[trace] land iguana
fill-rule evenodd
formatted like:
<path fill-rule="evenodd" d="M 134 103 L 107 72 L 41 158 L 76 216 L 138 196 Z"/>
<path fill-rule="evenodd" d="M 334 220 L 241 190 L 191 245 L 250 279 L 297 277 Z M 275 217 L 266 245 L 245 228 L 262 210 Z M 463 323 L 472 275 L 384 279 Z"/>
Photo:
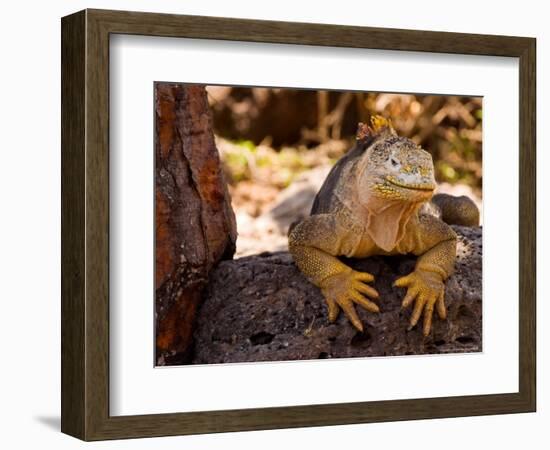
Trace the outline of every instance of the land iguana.
<path fill-rule="evenodd" d="M 434 308 L 442 320 L 446 318 L 444 281 L 453 273 L 456 255 L 457 236 L 449 224 L 477 226 L 479 222 L 479 212 L 473 201 L 466 197 L 455 197 L 443 194 L 433 195 L 436 187 L 432 156 L 409 139 L 398 136 L 389 120 L 379 116 L 372 116 L 370 125 L 359 124 L 355 145 L 331 170 L 315 199 L 310 216 L 292 226 L 289 235 L 289 249 L 299 269 L 312 283 L 320 288 L 327 302 L 329 320 L 334 323 L 341 308 L 349 320 L 361 332 L 364 328 L 353 305 L 358 305 L 373 313 L 379 312 L 379 306 L 372 301 L 380 296 L 370 284 L 375 279 L 370 273 L 355 271 L 340 260 L 339 256 L 363 258 L 375 255 L 412 254 L 418 256 L 414 271 L 396 280 L 394 286 L 408 288 L 402 303 L 403 309 L 414 303 L 409 330 L 415 326 L 423 313 L 423 334 L 429 335 Z"/>

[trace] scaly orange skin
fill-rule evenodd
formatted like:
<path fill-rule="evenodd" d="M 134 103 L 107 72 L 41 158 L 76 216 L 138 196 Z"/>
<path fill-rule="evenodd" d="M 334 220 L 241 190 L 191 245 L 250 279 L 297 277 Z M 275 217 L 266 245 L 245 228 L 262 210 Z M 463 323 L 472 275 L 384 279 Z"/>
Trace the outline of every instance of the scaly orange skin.
<path fill-rule="evenodd" d="M 373 301 L 379 297 L 377 291 L 367 284 L 375 280 L 371 274 L 355 271 L 339 260 L 338 256 L 361 258 L 377 255 L 415 254 L 418 258 L 414 272 L 395 281 L 394 286 L 408 288 L 401 306 L 407 307 L 414 303 L 409 329 L 415 326 L 423 314 L 423 335 L 430 333 L 434 308 L 442 320 L 446 318 L 444 295 L 445 288 L 444 281 L 453 273 L 456 256 L 456 233 L 445 223 L 437 217 L 423 213 L 422 206 L 431 199 L 435 186 L 432 157 L 409 140 L 397 137 L 389 121 L 375 115 L 370 127 L 359 128 L 358 139 L 366 139 L 363 153 L 344 163 L 334 175 L 340 178 L 327 182 L 331 186 L 318 194 L 321 201 L 312 215 L 297 224 L 289 233 L 289 249 L 298 267 L 311 282 L 320 288 L 327 302 L 329 321 L 335 321 L 341 309 L 356 328 L 363 332 L 363 326 L 355 310 L 357 304 L 374 314 L 380 309 Z"/>

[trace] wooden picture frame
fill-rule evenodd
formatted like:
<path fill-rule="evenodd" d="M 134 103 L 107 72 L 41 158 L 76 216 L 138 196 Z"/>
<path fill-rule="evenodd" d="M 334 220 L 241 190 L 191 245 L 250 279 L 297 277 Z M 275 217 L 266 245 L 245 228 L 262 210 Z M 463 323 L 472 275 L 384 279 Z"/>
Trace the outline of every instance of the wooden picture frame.
<path fill-rule="evenodd" d="M 535 111 L 536 41 L 531 38 L 280 22 L 98 10 L 87 10 L 62 18 L 62 365 L 62 431 L 84 440 L 93 440 L 316 426 L 524 412 L 536 411 L 536 332 L 535 328 L 536 272 L 536 163 L 535 159 L 536 139 Z M 519 58 L 520 101 L 519 160 L 520 177 L 519 204 L 519 391 L 515 393 L 265 408 L 128 416 L 109 416 L 109 36 L 116 33 L 141 35 L 309 45 L 511 57 Z"/>

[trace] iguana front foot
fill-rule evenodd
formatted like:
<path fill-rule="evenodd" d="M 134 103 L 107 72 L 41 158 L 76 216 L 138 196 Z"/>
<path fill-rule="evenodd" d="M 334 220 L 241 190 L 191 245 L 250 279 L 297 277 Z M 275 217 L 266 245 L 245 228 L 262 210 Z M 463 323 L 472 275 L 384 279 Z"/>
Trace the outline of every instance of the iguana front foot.
<path fill-rule="evenodd" d="M 340 308 L 355 327 L 355 328 L 362 332 L 363 326 L 354 307 L 354 303 L 359 305 L 371 312 L 379 312 L 379 307 L 374 303 L 366 298 L 366 295 L 373 299 L 378 298 L 379 294 L 374 288 L 364 283 L 371 282 L 375 279 L 371 274 L 364 272 L 360 272 L 350 269 L 330 276 L 320 283 L 321 290 L 326 300 L 328 307 L 328 313 L 329 321 L 333 322 L 337 319 Z"/>
<path fill-rule="evenodd" d="M 402 277 L 395 281 L 394 285 L 400 287 L 408 287 L 407 293 L 402 303 L 402 307 L 406 309 L 414 300 L 415 303 L 410 320 L 409 330 L 415 326 L 423 313 L 424 317 L 423 324 L 423 333 L 426 337 L 430 332 L 434 307 L 437 308 L 438 315 L 442 319 L 446 319 L 446 310 L 444 300 L 444 291 L 445 287 L 441 275 L 435 272 L 421 270 L 417 269 L 409 275 Z"/>

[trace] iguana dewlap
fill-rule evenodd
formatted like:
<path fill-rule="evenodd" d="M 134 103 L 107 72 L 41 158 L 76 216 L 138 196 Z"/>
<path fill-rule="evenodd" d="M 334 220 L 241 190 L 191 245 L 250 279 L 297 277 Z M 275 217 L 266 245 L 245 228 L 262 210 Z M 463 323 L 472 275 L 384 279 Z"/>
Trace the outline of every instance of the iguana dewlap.
<path fill-rule="evenodd" d="M 310 281 L 320 288 L 327 302 L 329 321 L 335 321 L 341 308 L 356 328 L 362 332 L 363 326 L 353 305 L 359 305 L 375 314 L 380 308 L 372 301 L 378 298 L 377 290 L 367 284 L 375 280 L 371 274 L 353 270 L 339 260 L 339 256 L 362 258 L 379 255 L 415 254 L 418 258 L 414 272 L 395 281 L 395 286 L 408 288 L 402 306 L 415 305 L 409 322 L 412 329 L 423 314 L 423 331 L 426 336 L 430 332 L 433 312 L 435 308 L 440 318 L 445 319 L 444 281 L 453 273 L 456 255 L 456 235 L 450 226 L 431 212 L 435 208 L 443 218 L 447 216 L 464 225 L 478 225 L 479 213 L 474 203 L 465 197 L 435 196 L 430 203 L 436 186 L 432 156 L 409 139 L 398 136 L 388 120 L 376 116 L 371 119 L 371 127 L 360 123 L 356 145 L 332 169 L 316 197 L 310 216 L 295 225 L 289 233 L 289 249 L 297 265 Z"/>

